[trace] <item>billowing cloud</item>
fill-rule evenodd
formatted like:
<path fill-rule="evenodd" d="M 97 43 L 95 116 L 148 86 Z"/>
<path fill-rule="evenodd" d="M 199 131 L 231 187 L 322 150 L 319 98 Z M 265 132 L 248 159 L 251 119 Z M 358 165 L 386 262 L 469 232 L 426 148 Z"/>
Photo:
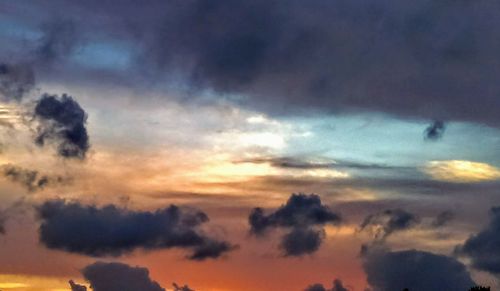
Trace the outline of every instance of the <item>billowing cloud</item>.
<path fill-rule="evenodd" d="M 128 265 L 120 263 L 115 263 L 97 262 L 85 267 L 82 271 L 83 276 L 90 284 L 93 291 L 121 291 L 125 290 L 136 291 L 166 291 L 158 283 L 150 278 L 148 269 L 140 267 L 132 267 Z"/>
<path fill-rule="evenodd" d="M 278 114 L 287 114 L 310 109 L 329 111 L 379 111 L 405 117 L 415 117 L 427 120 L 459 120 L 480 122 L 496 126 L 500 123 L 496 108 L 500 105 L 497 97 L 500 87 L 497 81 L 500 43 L 497 39 L 500 23 L 493 12 L 499 9 L 499 3 L 484 0 L 474 1 L 422 1 L 410 3 L 393 0 L 376 1 L 368 5 L 363 0 L 347 1 L 312 0 L 305 3 L 295 0 L 286 2 L 258 0 L 252 2 L 223 0 L 206 2 L 201 0 L 152 1 L 148 6 L 133 9 L 117 0 L 103 2 L 95 0 L 75 3 L 60 0 L 52 1 L 43 0 L 32 4 L 42 16 L 48 18 L 61 10 L 75 23 L 71 25 L 55 24 L 53 28 L 43 30 L 43 51 L 49 56 L 72 47 L 72 26 L 78 27 L 75 34 L 95 35 L 86 42 L 123 42 L 140 56 L 125 78 L 133 82 L 139 74 L 163 83 L 168 78 L 187 83 L 191 89 L 208 89 L 239 95 L 242 103 Z M 65 62 L 61 64 L 69 70 L 76 70 Z M 123 72 L 117 67 L 117 75 Z"/>
<path fill-rule="evenodd" d="M 359 226 L 360 232 L 367 229 L 372 231 L 376 240 L 384 240 L 393 233 L 399 231 L 406 230 L 418 224 L 420 219 L 415 215 L 402 209 L 390 209 L 374 214 L 368 215 Z"/>
<path fill-rule="evenodd" d="M 139 248 L 148 250 L 157 249 L 179 248 L 188 249 L 192 251 L 188 258 L 194 260 L 202 260 L 210 258 L 218 258 L 235 247 L 230 243 L 210 237 L 200 230 L 200 225 L 208 221 L 208 216 L 200 210 L 182 209 L 174 205 L 152 212 L 123 209 L 110 205 L 99 208 L 95 206 L 86 206 L 76 202 L 69 203 L 59 200 L 52 200 L 44 203 L 36 209 L 41 222 L 39 232 L 41 243 L 51 249 L 55 249 L 97 257 L 106 256 L 119 256 Z"/>
<path fill-rule="evenodd" d="M 272 213 L 267 215 L 264 214 L 264 210 L 260 208 L 254 208 L 249 217 L 249 222 L 251 227 L 250 232 L 255 235 L 260 236 L 264 235 L 268 230 L 278 228 L 284 228 L 290 231 L 282 237 L 281 247 L 287 256 L 298 256 L 315 252 L 319 247 L 324 237 L 324 233 L 323 226 L 327 224 L 336 225 L 341 222 L 341 217 L 327 206 L 323 205 L 318 195 L 292 194 L 285 205 L 282 206 Z"/>
<path fill-rule="evenodd" d="M 87 291 L 87 290 L 86 286 L 77 284 L 72 280 L 69 281 L 69 282 L 71 290 L 72 291 Z"/>
<path fill-rule="evenodd" d="M 61 157 L 68 158 L 73 158 L 84 159 L 90 146 L 86 127 L 87 115 L 78 103 L 71 97 L 65 94 L 60 97 L 53 95 L 44 94 L 37 102 L 34 112 L 34 116 L 38 122 L 37 135 L 35 141 L 37 145 L 42 146 L 49 141 L 57 144 L 58 153 Z"/>
<path fill-rule="evenodd" d="M 490 212 L 491 216 L 491 220 L 487 226 L 476 234 L 473 235 L 468 238 L 463 245 L 457 247 L 456 250 L 457 254 L 464 255 L 470 258 L 473 266 L 475 268 L 495 274 L 500 274 L 500 250 L 497 245 L 500 245 L 500 207 L 493 207 Z"/>
<path fill-rule="evenodd" d="M 466 290 L 475 285 L 464 264 L 454 258 L 450 257 L 417 250 L 395 251 L 391 251 L 380 249 L 376 247 L 367 250 L 363 255 L 363 267 L 367 276 L 367 280 L 373 291 L 385 291 L 402 290 L 406 288 L 410 290 L 438 290 L 447 291 Z"/>
<path fill-rule="evenodd" d="M 434 141 L 438 140 L 442 138 L 446 129 L 445 124 L 444 122 L 440 121 L 434 121 L 432 124 L 427 127 L 424 133 L 424 136 L 426 140 Z"/>
<path fill-rule="evenodd" d="M 305 291 L 349 291 L 349 289 L 348 288 L 344 286 L 342 281 L 338 279 L 335 279 L 333 282 L 333 286 L 331 289 L 327 289 L 321 284 L 316 284 L 312 285 L 305 289 Z"/>
<path fill-rule="evenodd" d="M 56 176 L 46 175 L 42 174 L 35 170 L 31 170 L 16 166 L 11 164 L 1 166 L 3 176 L 12 181 L 19 184 L 24 187 L 30 192 L 44 189 L 45 187 L 69 183 L 71 178 L 60 176 Z"/>

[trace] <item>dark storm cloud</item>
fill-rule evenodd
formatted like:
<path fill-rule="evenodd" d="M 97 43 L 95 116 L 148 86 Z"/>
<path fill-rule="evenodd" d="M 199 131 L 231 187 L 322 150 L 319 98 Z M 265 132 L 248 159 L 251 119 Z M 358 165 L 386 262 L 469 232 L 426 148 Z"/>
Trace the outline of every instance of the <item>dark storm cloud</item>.
<path fill-rule="evenodd" d="M 325 0 L 291 1 L 266 0 L 244 1 L 219 0 L 209 1 L 197 0 L 151 1 L 150 5 L 139 7 L 130 1 L 124 2 L 119 0 L 70 2 L 61 0 L 42 0 L 31 4 L 44 18 L 51 19 L 61 11 L 65 11 L 66 18 L 73 21 L 77 35 L 83 34 L 91 36 L 89 41 L 127 42 L 142 55 L 128 73 L 130 81 L 141 75 L 161 82 L 169 78 L 187 84 L 190 89 L 206 89 L 246 96 L 242 103 L 276 114 L 289 114 L 310 109 L 332 112 L 375 111 L 413 118 L 475 121 L 497 126 L 500 122 L 496 108 L 500 107 L 498 75 L 500 42 L 497 37 L 500 29 L 500 21 L 495 13 L 500 7 L 500 3 L 484 0 L 472 1 L 458 0 L 408 2 L 393 0 L 370 1 L 356 0 L 329 1 Z M 73 41 L 71 25 L 56 25 L 52 28 L 43 30 L 45 45 L 41 46 L 48 56 L 70 50 Z M 20 20 L 27 17 L 20 8 L 15 14 Z M 63 40 L 54 40 L 55 35 Z"/>
<path fill-rule="evenodd" d="M 57 185 L 66 184 L 70 182 L 70 178 L 67 177 L 46 175 L 42 174 L 35 170 L 31 170 L 19 167 L 11 164 L 1 166 L 2 175 L 13 182 L 18 183 L 24 187 L 31 192 L 39 190 L 42 190 L 47 187 Z"/>
<path fill-rule="evenodd" d="M 367 229 L 374 231 L 374 236 L 376 240 L 384 240 L 393 233 L 396 232 L 406 230 L 418 224 L 420 220 L 416 215 L 406 211 L 402 209 L 389 209 L 379 213 L 368 215 L 359 226 L 360 231 Z"/>
<path fill-rule="evenodd" d="M 319 247 L 324 237 L 324 232 L 323 227 L 328 224 L 337 225 L 341 222 L 341 217 L 327 206 L 322 204 L 320 197 L 318 195 L 292 194 L 285 205 L 282 206 L 272 213 L 267 215 L 264 214 L 264 210 L 260 208 L 254 208 L 249 216 L 250 232 L 255 235 L 260 236 L 266 234 L 270 229 L 281 228 L 285 228 L 290 231 L 283 236 L 280 246 L 287 256 L 298 256 L 315 252 Z"/>
<path fill-rule="evenodd" d="M 60 97 L 55 95 L 44 94 L 37 102 L 34 112 L 34 117 L 38 122 L 37 135 L 35 141 L 39 146 L 43 146 L 47 141 L 56 142 L 58 153 L 61 157 L 68 158 L 73 158 L 84 159 L 90 146 L 86 127 L 87 115 L 78 103 L 70 96 L 64 94 Z"/>
<path fill-rule="evenodd" d="M 310 286 L 303 291 L 349 291 L 349 289 L 343 285 L 342 281 L 338 279 L 335 279 L 333 283 L 333 287 L 331 289 L 327 289 L 321 284 L 315 284 Z"/>
<path fill-rule="evenodd" d="M 434 141 L 438 140 L 442 138 L 446 129 L 445 123 L 441 121 L 434 121 L 433 123 L 426 128 L 424 134 L 424 138 L 427 140 Z"/>
<path fill-rule="evenodd" d="M 476 234 L 473 235 L 468 238 L 463 245 L 457 247 L 456 252 L 457 254 L 466 256 L 470 258 L 474 268 L 495 274 L 500 274 L 500 250 L 498 247 L 500 243 L 500 207 L 495 207 L 491 209 L 491 220 L 487 226 Z"/>
<path fill-rule="evenodd" d="M 35 78 L 34 73 L 30 65 L 26 64 L 16 64 L 0 63 L 0 96 L 2 101 L 10 101 L 12 100 L 19 101 L 34 88 L 35 82 Z"/>
<path fill-rule="evenodd" d="M 367 276 L 367 281 L 374 291 L 385 291 L 402 290 L 407 287 L 410 290 L 438 290 L 447 291 L 466 290 L 475 285 L 464 264 L 451 257 L 416 250 L 396 251 L 389 251 L 375 247 L 367 250 L 363 255 L 363 267 Z"/>
<path fill-rule="evenodd" d="M 186 285 L 182 286 L 180 286 L 175 283 L 173 283 L 174 290 L 172 291 L 195 291 L 195 290 L 190 288 Z"/>
<path fill-rule="evenodd" d="M 87 291 L 87 288 L 85 286 L 77 284 L 72 280 L 69 281 L 69 282 L 71 290 L 72 291 Z"/>
<path fill-rule="evenodd" d="M 87 206 L 77 203 L 69 203 L 59 200 L 54 200 L 46 202 L 37 208 L 37 213 L 41 222 L 39 232 L 40 242 L 50 249 L 55 249 L 97 257 L 104 256 L 119 256 L 140 248 L 147 250 L 158 249 L 179 248 L 188 249 L 192 251 L 188 258 L 194 260 L 202 260 L 210 258 L 217 258 L 236 247 L 227 242 L 218 240 L 207 235 L 199 227 L 208 221 L 208 216 L 199 210 L 182 209 L 174 205 L 152 212 L 121 209 L 111 205 L 100 208 L 93 206 Z"/>
<path fill-rule="evenodd" d="M 114 263 L 96 262 L 84 268 L 82 271 L 83 276 L 90 284 L 93 291 L 122 291 L 126 290 L 135 291 L 166 291 L 158 283 L 150 278 L 148 269 L 140 267 L 132 267 L 128 265 L 120 263 Z"/>

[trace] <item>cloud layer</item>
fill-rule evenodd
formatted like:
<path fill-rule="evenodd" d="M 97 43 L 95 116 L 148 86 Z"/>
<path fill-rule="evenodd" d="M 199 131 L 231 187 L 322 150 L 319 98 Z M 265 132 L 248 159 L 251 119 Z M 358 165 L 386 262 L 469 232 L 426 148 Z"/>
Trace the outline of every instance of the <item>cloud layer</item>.
<path fill-rule="evenodd" d="M 111 205 L 100 208 L 93 206 L 86 206 L 75 202 L 70 204 L 60 200 L 54 200 L 46 202 L 37 208 L 37 213 L 40 220 L 40 242 L 50 249 L 57 249 L 96 257 L 105 256 L 119 256 L 139 248 L 148 250 L 155 249 L 181 248 L 191 250 L 191 254 L 187 257 L 193 260 L 202 260 L 210 258 L 218 258 L 235 247 L 229 243 L 208 236 L 199 229 L 200 225 L 208 221 L 208 216 L 201 211 L 182 209 L 174 205 L 152 212 L 144 212 L 121 209 Z"/>

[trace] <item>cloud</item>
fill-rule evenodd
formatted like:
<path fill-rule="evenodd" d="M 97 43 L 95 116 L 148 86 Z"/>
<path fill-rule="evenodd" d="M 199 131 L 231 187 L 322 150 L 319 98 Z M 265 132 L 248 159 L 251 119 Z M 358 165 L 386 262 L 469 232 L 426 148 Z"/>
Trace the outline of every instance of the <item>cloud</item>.
<path fill-rule="evenodd" d="M 342 281 L 338 279 L 335 279 L 333 283 L 333 287 L 331 289 L 327 289 L 321 284 L 316 284 L 312 285 L 305 289 L 305 291 L 349 291 L 349 289 L 343 285 Z"/>
<path fill-rule="evenodd" d="M 138 291 L 166 291 L 155 281 L 151 280 L 148 269 L 140 267 L 132 267 L 128 265 L 120 263 L 115 263 L 97 262 L 85 267 L 82 271 L 83 276 L 90 284 L 93 291 L 121 291 L 125 290 Z"/>
<path fill-rule="evenodd" d="M 119 67 L 115 72 L 131 83 L 141 77 L 149 82 L 163 83 L 170 78 L 185 84 L 191 90 L 209 90 L 236 95 L 242 104 L 277 114 L 293 114 L 309 110 L 329 112 L 377 111 L 407 118 L 472 121 L 498 126 L 500 122 L 496 109 L 500 104 L 497 96 L 500 91 L 500 86 L 497 82 L 500 44 L 497 39 L 500 23 L 494 13 L 500 4 L 492 1 L 433 1 L 427 0 L 411 3 L 394 0 L 383 0 L 366 4 L 364 0 L 344 1 L 313 0 L 306 2 L 295 0 L 285 2 L 260 0 L 248 1 L 217 0 L 208 2 L 201 0 L 152 1 L 148 7 L 138 7 L 134 9 L 118 0 L 74 2 L 57 0 L 49 5 L 44 1 L 30 4 L 42 17 L 49 18 L 62 10 L 73 25 L 54 24 L 43 30 L 41 56 L 50 56 L 73 49 L 74 35 L 93 35 L 86 42 L 126 43 L 131 51 L 137 50 L 139 57 L 132 68 L 125 75 Z M 65 60 L 59 60 L 61 66 L 73 72 L 77 69 Z M 87 79 L 99 78 L 89 73 Z M 229 94 L 216 94 L 225 98 Z"/>
<path fill-rule="evenodd" d="M 2 101 L 10 101 L 12 100 L 19 101 L 34 88 L 35 82 L 35 78 L 34 73 L 31 67 L 27 64 L 16 64 L 0 63 L 0 96 Z"/>
<path fill-rule="evenodd" d="M 36 50 L 36 60 L 41 62 L 45 65 L 48 63 L 54 62 L 61 58 L 65 57 L 72 53 L 78 46 L 79 39 L 81 35 L 77 30 L 76 24 L 70 19 L 53 19 L 41 25 L 42 36 L 39 40 L 38 46 Z"/>
<path fill-rule="evenodd" d="M 186 285 L 182 286 L 180 286 L 175 283 L 173 283 L 174 290 L 172 291 L 195 291 L 195 290 L 190 288 Z"/>
<path fill-rule="evenodd" d="M 324 237 L 324 233 L 323 226 L 327 224 L 338 225 L 341 221 L 341 217 L 327 206 L 323 205 L 319 196 L 312 194 L 308 195 L 302 194 L 292 194 L 285 205 L 282 206 L 272 213 L 267 215 L 264 214 L 264 210 L 260 208 L 254 208 L 249 216 L 250 233 L 259 236 L 265 235 L 270 229 L 281 228 L 289 229 L 290 231 L 282 237 L 281 247 L 287 256 L 298 256 L 315 252 L 319 247 Z"/>
<path fill-rule="evenodd" d="M 71 289 L 71 291 L 87 291 L 87 288 L 83 285 L 76 284 L 73 280 L 70 280 L 69 282 Z"/>
<path fill-rule="evenodd" d="M 436 218 L 431 222 L 431 226 L 436 227 L 440 227 L 444 226 L 449 223 L 449 222 L 455 218 L 455 213 L 451 211 L 447 210 L 438 214 Z"/>
<path fill-rule="evenodd" d="M 466 256 L 471 259 L 472 266 L 477 269 L 492 273 L 497 275 L 500 274 L 500 250 L 498 246 L 500 243 L 500 207 L 493 207 L 490 211 L 491 219 L 488 225 L 480 231 L 467 239 L 463 245 L 459 246 L 455 250 L 457 254 Z"/>
<path fill-rule="evenodd" d="M 44 175 L 35 170 L 31 170 L 23 168 L 10 164 L 6 164 L 1 167 L 3 176 L 14 182 L 18 183 L 24 187 L 31 192 L 44 189 L 45 187 L 68 183 L 70 182 L 70 178 L 59 176 L 54 176 Z"/>
<path fill-rule="evenodd" d="M 375 247 L 367 250 L 363 255 L 363 267 L 367 276 L 367 281 L 374 291 L 385 291 L 402 290 L 407 287 L 410 290 L 437 290 L 448 291 L 465 290 L 475 285 L 464 264 L 451 257 L 416 250 L 396 251 L 390 251 Z"/>
<path fill-rule="evenodd" d="M 90 146 L 86 127 L 87 115 L 78 103 L 71 97 L 65 94 L 60 97 L 53 95 L 44 94 L 37 102 L 34 112 L 34 116 L 38 122 L 37 135 L 35 141 L 37 145 L 41 146 L 45 145 L 46 141 L 52 141 L 57 143 L 58 154 L 62 157 L 67 158 L 73 158 L 84 159 Z"/>
<path fill-rule="evenodd" d="M 435 141 L 440 139 L 443 137 L 446 127 L 445 128 L 445 123 L 441 121 L 434 121 L 432 124 L 427 127 L 424 133 L 424 136 L 426 140 Z"/>
<path fill-rule="evenodd" d="M 123 209 L 110 205 L 99 208 L 95 206 L 86 206 L 76 202 L 70 203 L 60 200 L 52 200 L 44 203 L 37 208 L 37 214 L 40 221 L 39 236 L 40 242 L 48 248 L 97 257 L 106 256 L 120 256 L 139 248 L 147 250 L 177 248 L 189 249 L 192 253 L 187 258 L 194 260 L 202 260 L 210 258 L 218 258 L 236 247 L 228 242 L 216 239 L 205 234 L 199 227 L 208 221 L 208 216 L 202 211 L 191 209 L 182 209 L 174 205 L 152 212 Z"/>
<path fill-rule="evenodd" d="M 406 230 L 418 224 L 420 220 L 417 216 L 405 210 L 401 209 L 389 209 L 378 213 L 369 215 L 365 217 L 359 227 L 360 231 L 368 229 L 372 231 L 374 235 L 375 240 L 384 240 L 393 233 L 396 232 Z"/>

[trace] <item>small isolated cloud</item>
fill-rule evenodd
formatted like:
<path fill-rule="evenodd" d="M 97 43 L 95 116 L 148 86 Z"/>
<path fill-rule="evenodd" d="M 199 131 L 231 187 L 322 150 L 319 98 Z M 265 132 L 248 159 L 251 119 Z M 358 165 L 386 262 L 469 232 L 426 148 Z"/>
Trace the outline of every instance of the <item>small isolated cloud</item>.
<path fill-rule="evenodd" d="M 86 286 L 77 284 L 72 280 L 69 281 L 69 282 L 71 290 L 72 291 L 87 291 L 87 290 Z"/>
<path fill-rule="evenodd" d="M 433 123 L 428 126 L 425 130 L 424 135 L 425 140 L 434 141 L 436 141 L 442 138 L 445 132 L 446 128 L 445 123 L 442 121 L 434 121 Z"/>
<path fill-rule="evenodd" d="M 0 96 L 2 101 L 10 101 L 12 100 L 19 101 L 34 88 L 35 82 L 35 78 L 34 73 L 32 69 L 29 65 L 0 63 Z"/>
<path fill-rule="evenodd" d="M 158 283 L 150 278 L 148 269 L 140 267 L 132 267 L 128 265 L 120 263 L 115 263 L 97 262 L 85 267 L 82 271 L 83 276 L 90 284 L 93 291 L 122 291 L 126 290 L 135 291 L 166 291 Z M 74 283 L 70 281 L 72 291 L 86 291 L 85 287 Z"/>
<path fill-rule="evenodd" d="M 265 215 L 263 208 L 255 208 L 251 213 L 249 217 L 249 223 L 251 227 L 250 232 L 257 236 L 263 236 L 271 229 L 284 228 L 290 231 L 283 236 L 280 246 L 286 256 L 298 256 L 315 252 L 320 246 L 325 235 L 323 227 L 328 224 L 337 225 L 341 222 L 341 217 L 327 206 L 322 204 L 320 197 L 314 194 L 309 195 L 303 194 L 292 194 L 286 204 L 282 206 L 269 215 Z"/>
<path fill-rule="evenodd" d="M 491 220 L 487 226 L 477 233 L 469 237 L 464 244 L 456 248 L 456 252 L 457 254 L 466 256 L 471 259 L 472 265 L 474 268 L 488 272 L 496 275 L 500 274 L 500 248 L 498 247 L 500 244 L 500 207 L 493 207 L 490 212 L 491 216 Z"/>
<path fill-rule="evenodd" d="M 431 226 L 436 227 L 441 227 L 446 225 L 455 218 L 455 213 L 451 211 L 447 210 L 445 210 L 437 215 L 435 219 L 431 222 Z"/>
<path fill-rule="evenodd" d="M 35 141 L 37 145 L 44 146 L 48 140 L 57 144 L 58 155 L 65 158 L 73 158 L 84 159 L 90 146 L 86 127 L 87 115 L 80 105 L 71 97 L 65 94 L 60 97 L 56 95 L 52 95 L 44 94 L 38 101 L 34 110 L 34 118 L 38 121 L 37 134 Z"/>
<path fill-rule="evenodd" d="M 321 284 L 314 284 L 305 289 L 304 291 L 349 291 L 350 289 L 344 286 L 343 282 L 341 280 L 337 279 L 335 279 L 333 283 L 333 287 L 330 289 L 328 289 Z"/>
<path fill-rule="evenodd" d="M 71 179 L 67 177 L 59 176 L 54 176 L 46 175 L 42 174 L 35 170 L 31 170 L 16 166 L 11 164 L 1 166 L 0 168 L 4 177 L 5 177 L 11 181 L 19 184 L 24 187 L 31 192 L 44 189 L 45 187 L 63 184 L 69 183 Z"/>
<path fill-rule="evenodd" d="M 173 283 L 174 290 L 172 291 L 195 291 L 195 290 L 188 287 L 187 285 L 181 286 L 175 283 Z"/>
<path fill-rule="evenodd" d="M 374 291 L 387 291 L 402 290 L 406 288 L 410 290 L 434 290 L 447 291 L 466 290 L 475 284 L 465 266 L 465 265 L 454 258 L 442 255 L 417 250 L 395 251 L 391 251 L 376 246 L 366 249 L 362 255 L 363 263 L 363 268 L 366 274 L 368 283 Z"/>
<path fill-rule="evenodd" d="M 228 242 L 210 237 L 201 230 L 200 226 L 209 220 L 207 215 L 203 212 L 198 210 L 182 209 L 174 205 L 151 212 L 145 211 L 134 211 L 110 205 L 99 208 L 95 206 L 86 206 L 76 202 L 70 203 L 60 200 L 52 200 L 46 202 L 37 208 L 38 217 L 40 221 L 39 236 L 40 242 L 48 248 L 97 257 L 106 256 L 120 256 L 139 248 L 147 250 L 176 248 L 189 249 L 191 253 L 188 258 L 194 260 L 202 260 L 210 258 L 218 258 L 236 247 Z"/>
<path fill-rule="evenodd" d="M 420 219 L 415 215 L 402 209 L 389 209 L 378 213 L 369 215 L 362 222 L 359 227 L 359 231 L 367 230 L 371 231 L 374 235 L 374 239 L 377 240 L 383 241 L 389 236 L 395 232 L 406 230 L 411 228 L 419 223 Z"/>

